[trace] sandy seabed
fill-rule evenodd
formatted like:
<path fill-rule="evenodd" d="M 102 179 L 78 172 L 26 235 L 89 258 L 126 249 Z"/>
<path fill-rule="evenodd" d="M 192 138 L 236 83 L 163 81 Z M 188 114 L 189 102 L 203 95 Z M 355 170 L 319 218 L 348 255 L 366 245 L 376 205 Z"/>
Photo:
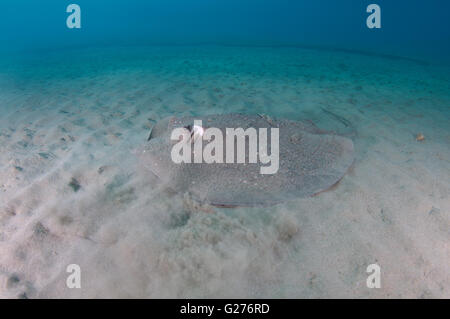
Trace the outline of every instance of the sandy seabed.
<path fill-rule="evenodd" d="M 0 298 L 202 297 L 347 298 L 450 298 L 450 68 L 403 59 L 295 48 L 169 47 L 86 49 L 4 58 L 0 67 Z M 356 158 L 352 168 L 336 187 L 315 197 L 295 200 L 269 208 L 215 209 L 214 213 L 199 211 L 186 204 L 185 196 L 168 191 L 138 160 L 134 151 L 145 143 L 153 121 L 169 115 L 201 115 L 232 112 L 263 113 L 274 117 L 313 120 L 320 128 L 336 130 L 353 138 Z M 366 267 L 374 262 L 381 267 L 381 289 L 368 289 Z M 66 266 L 77 263 L 81 268 L 81 289 L 68 289 Z M 417 134 L 423 134 L 424 140 L 416 140 Z"/>

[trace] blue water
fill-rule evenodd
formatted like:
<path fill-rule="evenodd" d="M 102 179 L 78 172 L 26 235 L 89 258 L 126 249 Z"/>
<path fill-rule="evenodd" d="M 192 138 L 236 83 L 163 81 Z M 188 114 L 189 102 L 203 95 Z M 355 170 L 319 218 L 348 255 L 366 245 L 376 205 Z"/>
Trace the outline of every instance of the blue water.
<path fill-rule="evenodd" d="M 450 195 L 450 2 L 446 0 L 411 1 L 403 0 L 170 0 L 138 1 L 72 0 L 81 6 L 81 30 L 66 28 L 66 7 L 72 1 L 58 0 L 0 1 L 0 298 L 198 297 L 355 298 L 450 298 L 450 269 L 448 265 Z M 226 113 L 245 113 L 312 122 L 321 129 L 353 139 L 355 163 L 336 186 L 312 198 L 296 198 L 273 207 L 229 209 L 199 206 L 183 194 L 168 190 L 138 158 L 155 122 L 168 116 L 201 116 Z M 79 264 L 82 270 L 82 289 L 66 289 L 67 264 Z M 374 1 L 381 6 L 381 29 L 366 28 L 366 6 Z M 376 261 L 382 268 L 382 289 L 368 289 L 366 267 Z"/>
<path fill-rule="evenodd" d="M 188 44 L 206 43 L 250 45 L 299 45 L 320 46 L 373 52 L 418 58 L 447 60 L 450 56 L 450 20 L 448 16 L 450 4 L 447 0 L 395 0 L 340 0 L 293 1 L 289 0 L 155 0 L 151 1 L 133 0 L 84 0 L 72 1 L 80 5 L 82 13 L 82 29 L 73 31 L 66 27 L 66 6 L 73 2 L 56 0 L 31 1 L 2 1 L 0 8 L 0 51 L 50 49 L 70 47 L 107 45 Z M 365 22 L 368 15 L 365 7 L 374 2 L 381 6 L 382 29 L 368 29 Z"/>

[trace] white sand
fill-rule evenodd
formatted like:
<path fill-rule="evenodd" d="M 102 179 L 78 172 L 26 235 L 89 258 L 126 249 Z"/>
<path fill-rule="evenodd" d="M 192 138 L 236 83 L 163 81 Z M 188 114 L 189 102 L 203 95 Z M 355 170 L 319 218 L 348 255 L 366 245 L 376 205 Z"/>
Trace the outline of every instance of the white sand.
<path fill-rule="evenodd" d="M 1 66 L 0 74 L 0 298 L 120 297 L 289 297 L 450 298 L 450 68 L 346 53 L 294 49 L 194 48 L 186 48 L 108 49 L 48 54 L 42 59 L 30 57 Z M 266 113 L 272 116 L 314 120 L 322 128 L 331 128 L 336 122 L 323 108 L 344 118 L 354 125 L 355 165 L 336 188 L 312 198 L 296 200 L 270 208 L 217 209 L 214 214 L 186 209 L 182 194 L 172 194 L 138 163 L 132 151 L 145 143 L 152 120 L 171 115 L 240 112 Z M 66 266 L 73 263 L 81 266 L 82 289 L 66 288 Z M 380 289 L 368 289 L 366 267 L 373 263 L 380 264 L 382 273 Z M 69 185 L 73 177 L 80 183 L 81 189 Z M 422 132 L 426 139 L 419 143 L 414 136 Z"/>

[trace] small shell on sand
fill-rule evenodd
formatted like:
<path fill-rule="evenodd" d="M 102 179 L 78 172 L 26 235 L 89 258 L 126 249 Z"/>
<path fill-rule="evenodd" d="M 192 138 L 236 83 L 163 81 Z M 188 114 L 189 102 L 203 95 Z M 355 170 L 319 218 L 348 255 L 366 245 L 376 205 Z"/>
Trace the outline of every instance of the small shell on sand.
<path fill-rule="evenodd" d="M 421 133 L 418 133 L 416 136 L 416 141 L 417 141 L 421 142 L 425 140 L 425 136 Z"/>

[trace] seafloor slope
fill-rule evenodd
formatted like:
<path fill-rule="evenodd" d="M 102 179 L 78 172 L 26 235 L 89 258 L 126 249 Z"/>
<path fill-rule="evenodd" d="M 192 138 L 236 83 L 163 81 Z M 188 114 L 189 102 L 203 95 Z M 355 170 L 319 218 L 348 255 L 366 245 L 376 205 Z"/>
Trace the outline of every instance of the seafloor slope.
<path fill-rule="evenodd" d="M 295 49 L 201 47 L 94 49 L 1 59 L 0 75 L 0 297 L 400 297 L 450 297 L 450 85 L 448 68 L 405 60 L 338 52 Z M 352 169 L 334 189 L 312 198 L 296 200 L 270 208 L 217 209 L 213 214 L 196 210 L 185 203 L 183 196 L 169 192 L 139 163 L 132 152 L 146 140 L 152 121 L 172 114 L 183 115 L 212 114 L 225 112 L 265 113 L 272 116 L 312 120 L 323 129 L 337 129 L 354 140 L 356 160 Z M 368 289 L 366 267 L 373 263 L 380 264 L 382 272 L 382 289 Z M 82 289 L 67 289 L 68 264 L 79 264 L 82 272 Z M 422 142 L 415 139 L 419 132 L 426 138 Z"/>

